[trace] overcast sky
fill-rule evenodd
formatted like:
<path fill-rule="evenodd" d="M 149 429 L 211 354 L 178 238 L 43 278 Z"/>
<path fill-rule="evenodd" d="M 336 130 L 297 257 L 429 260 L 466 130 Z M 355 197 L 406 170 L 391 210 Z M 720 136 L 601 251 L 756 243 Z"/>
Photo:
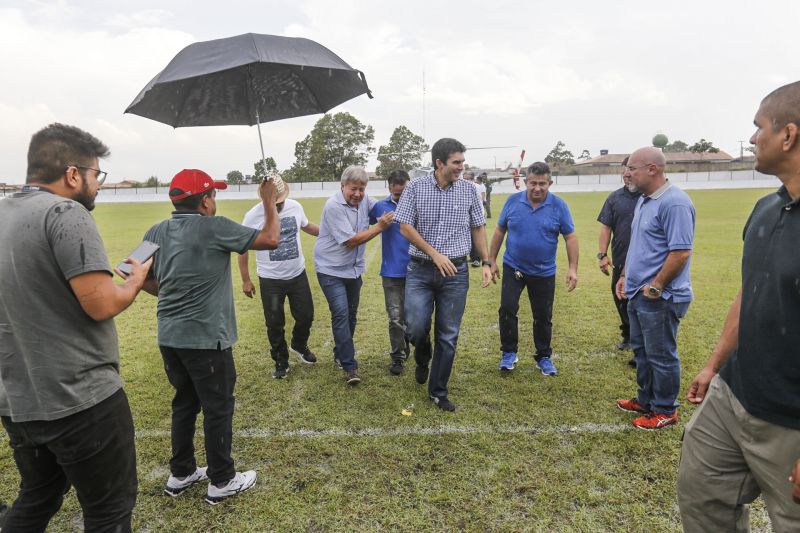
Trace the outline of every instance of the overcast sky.
<path fill-rule="evenodd" d="M 0 0 L 0 120 L 1 182 L 24 182 L 27 143 L 34 132 L 53 121 L 69 123 L 90 131 L 109 145 L 113 156 L 101 164 L 112 182 L 156 176 L 165 181 L 182 168 L 200 168 L 221 179 L 230 169 L 249 173 L 260 155 L 256 127 L 216 127 L 176 129 L 123 111 L 145 85 L 187 44 L 250 32 L 310 38 L 324 45 L 365 74 L 375 98 L 359 97 L 332 110 L 349 112 L 376 129 L 376 146 L 387 142 L 394 128 L 402 123 L 418 134 L 423 134 L 422 78 L 425 71 L 425 136 L 428 143 L 448 135 L 470 146 L 514 145 L 519 148 L 467 152 L 467 163 L 486 167 L 517 160 L 521 147 L 527 150 L 526 163 L 543 158 L 559 139 L 577 155 L 585 148 L 594 156 L 603 148 L 619 154 L 647 144 L 659 132 L 691 144 L 703 137 L 735 156 L 753 131 L 752 120 L 761 98 L 777 86 L 800 79 L 800 56 L 797 52 L 798 1 L 675 1 L 671 2 L 611 1 L 436 1 L 274 0 L 44 1 Z M 284 169 L 294 162 L 294 144 L 306 136 L 320 115 L 262 124 L 266 152 Z"/>

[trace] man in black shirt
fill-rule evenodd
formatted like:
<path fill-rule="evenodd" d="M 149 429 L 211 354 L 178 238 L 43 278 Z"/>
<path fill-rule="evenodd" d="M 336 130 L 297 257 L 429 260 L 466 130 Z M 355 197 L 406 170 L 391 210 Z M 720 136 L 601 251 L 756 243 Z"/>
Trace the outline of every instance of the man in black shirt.
<path fill-rule="evenodd" d="M 742 267 L 742 286 L 728 313 L 720 338 L 706 366 L 695 378 L 688 391 L 688 401 L 700 405 L 685 430 L 678 484 L 678 498 L 685 531 L 744 531 L 749 529 L 747 505 L 762 494 L 775 531 L 800 531 L 800 506 L 792 499 L 793 487 L 789 475 L 797 485 L 797 467 L 792 471 L 800 452 L 800 275 L 800 101 L 800 81 L 775 90 L 763 99 L 754 121 L 757 129 L 749 141 L 755 146 L 755 168 L 760 172 L 777 176 L 783 185 L 778 191 L 759 200 L 745 225 Z"/>
<path fill-rule="evenodd" d="M 631 225 L 636 205 L 641 194 L 631 182 L 630 177 L 626 177 L 624 169 L 628 161 L 628 156 L 622 161 L 624 186 L 611 193 L 606 200 L 597 219 L 600 224 L 598 263 L 599 268 L 606 276 L 611 275 L 611 290 L 615 305 L 619 315 L 621 323 L 620 327 L 622 340 L 616 347 L 620 350 L 627 350 L 631 349 L 630 340 L 630 325 L 627 309 L 627 299 L 620 299 L 616 294 L 615 288 L 624 267 L 631 236 Z M 632 357 L 628 363 L 635 368 L 635 361 Z M 608 255 L 609 242 L 611 245 L 611 259 Z"/>

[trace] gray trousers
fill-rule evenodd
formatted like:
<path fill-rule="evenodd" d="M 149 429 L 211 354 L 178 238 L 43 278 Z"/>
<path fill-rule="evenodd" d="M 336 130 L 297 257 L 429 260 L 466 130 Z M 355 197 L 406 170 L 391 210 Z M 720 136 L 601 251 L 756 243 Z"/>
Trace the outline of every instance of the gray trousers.
<path fill-rule="evenodd" d="M 408 341 L 406 335 L 406 326 L 404 318 L 405 282 L 405 278 L 398 278 L 382 277 L 382 283 L 384 291 L 385 303 L 386 310 L 389 322 L 388 327 L 391 350 L 391 356 L 392 360 L 408 358 Z"/>
<path fill-rule="evenodd" d="M 800 431 L 772 424 L 749 414 L 738 401 L 724 381 L 717 375 L 712 381 L 705 399 L 685 428 L 678 480 L 678 497 L 684 532 L 738 532 L 749 531 L 749 511 L 747 505 L 762 494 L 775 532 L 800 531 L 800 505 L 792 501 L 792 484 L 787 480 L 795 461 L 800 455 Z"/>

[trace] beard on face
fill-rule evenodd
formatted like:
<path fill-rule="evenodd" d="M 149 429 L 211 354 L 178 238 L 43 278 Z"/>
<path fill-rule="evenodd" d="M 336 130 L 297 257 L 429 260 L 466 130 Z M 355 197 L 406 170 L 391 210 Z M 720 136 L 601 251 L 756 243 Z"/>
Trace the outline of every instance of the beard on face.
<path fill-rule="evenodd" d="M 81 187 L 77 195 L 73 199 L 85 207 L 89 211 L 93 210 L 95 206 L 95 196 L 92 195 L 89 189 L 87 181 L 84 179 Z"/>

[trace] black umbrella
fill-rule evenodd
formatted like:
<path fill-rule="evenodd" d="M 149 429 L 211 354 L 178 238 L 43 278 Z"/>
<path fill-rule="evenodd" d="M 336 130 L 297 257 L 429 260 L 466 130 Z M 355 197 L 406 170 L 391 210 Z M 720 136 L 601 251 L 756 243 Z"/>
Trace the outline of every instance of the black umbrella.
<path fill-rule="evenodd" d="M 228 38 L 196 43 L 186 47 L 143 89 L 125 111 L 176 127 L 226 125 L 257 125 L 263 159 L 264 153 L 259 123 L 325 112 L 348 100 L 365 93 L 372 98 L 363 73 L 353 68 L 324 46 L 307 39 L 248 33 Z"/>

